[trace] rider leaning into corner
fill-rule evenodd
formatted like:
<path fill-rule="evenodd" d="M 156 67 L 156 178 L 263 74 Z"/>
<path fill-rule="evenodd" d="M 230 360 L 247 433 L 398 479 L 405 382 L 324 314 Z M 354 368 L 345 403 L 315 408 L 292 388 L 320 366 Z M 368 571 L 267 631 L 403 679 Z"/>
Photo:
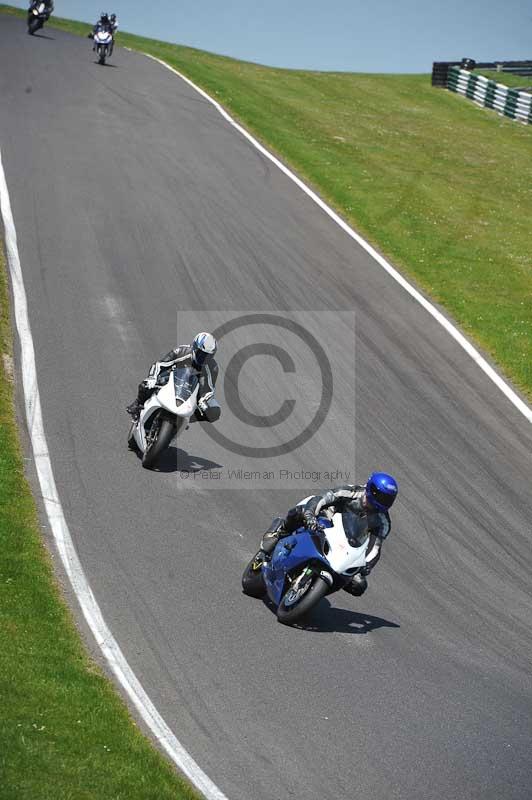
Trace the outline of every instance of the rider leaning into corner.
<path fill-rule="evenodd" d="M 304 504 L 291 508 L 285 518 L 275 518 L 270 527 L 263 536 L 259 550 L 254 559 L 254 568 L 259 569 L 262 563 L 269 560 L 279 539 L 291 534 L 300 527 L 317 532 L 320 528 L 318 516 L 331 519 L 335 513 L 350 511 L 358 516 L 361 525 L 367 528 L 369 538 L 366 554 L 366 564 L 343 589 L 356 596 L 362 595 L 368 589 L 367 577 L 379 560 L 383 541 L 389 534 L 391 527 L 389 511 L 398 494 L 398 486 L 396 481 L 391 475 L 381 472 L 373 472 L 365 485 L 347 485 L 328 490 L 321 494 L 313 496 Z"/>
<path fill-rule="evenodd" d="M 45 6 L 46 14 L 46 19 L 48 20 L 54 10 L 54 5 L 53 0 L 42 0 Z M 30 13 L 35 3 L 35 0 L 32 0 L 29 5 L 28 14 Z"/>
<path fill-rule="evenodd" d="M 94 40 L 94 36 L 99 32 L 105 31 L 109 33 L 114 37 L 115 30 L 119 26 L 116 22 L 116 15 L 110 15 L 106 12 L 102 12 L 97 22 L 94 24 L 93 29 L 86 37 Z M 112 17 L 115 17 L 115 22 L 113 22 Z M 94 43 L 93 50 L 97 47 Z"/>
<path fill-rule="evenodd" d="M 106 12 L 102 12 L 97 22 L 94 24 L 92 33 L 89 35 L 94 36 L 98 32 L 104 30 L 114 33 L 113 26 L 112 22 L 108 13 Z"/>
<path fill-rule="evenodd" d="M 127 412 L 137 420 L 144 404 L 159 387 L 166 384 L 169 378 L 171 369 L 175 367 L 192 367 L 200 373 L 198 399 L 195 417 L 196 421 L 215 422 L 220 416 L 221 410 L 219 404 L 214 395 L 216 381 L 218 376 L 219 369 L 214 357 L 217 349 L 217 342 L 212 334 L 205 332 L 197 333 L 191 345 L 181 345 L 169 351 L 151 365 L 148 375 L 139 385 L 137 398 L 127 408 Z"/>

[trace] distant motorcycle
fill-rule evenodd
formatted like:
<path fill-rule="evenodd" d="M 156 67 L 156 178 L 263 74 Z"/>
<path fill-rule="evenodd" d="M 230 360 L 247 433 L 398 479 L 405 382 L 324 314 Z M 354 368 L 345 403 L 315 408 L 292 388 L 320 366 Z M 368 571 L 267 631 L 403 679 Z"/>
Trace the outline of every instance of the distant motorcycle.
<path fill-rule="evenodd" d="M 137 448 L 142 454 L 142 465 L 150 469 L 170 444 L 173 438 L 185 430 L 191 417 L 196 413 L 200 373 L 190 366 L 188 367 L 176 367 L 172 369 L 166 383 L 159 388 L 146 402 L 140 413 L 138 420 L 133 421 L 128 436 L 128 443 L 131 449 Z"/>
<path fill-rule="evenodd" d="M 261 597 L 267 594 L 276 607 L 277 618 L 281 623 L 289 625 L 294 624 L 315 607 L 321 598 L 342 588 L 365 566 L 369 536 L 367 528 L 356 514 L 349 511 L 334 514 L 332 521 L 322 517 L 318 518 L 322 531 L 314 533 L 302 528 L 278 541 L 269 562 L 258 563 L 253 559 L 246 568 L 242 577 L 242 586 L 245 594 L 255 597 Z M 303 505 L 311 498 L 307 498 L 297 505 Z"/>
<path fill-rule="evenodd" d="M 113 48 L 113 37 L 111 32 L 107 30 L 99 30 L 94 35 L 94 48 L 98 56 L 98 63 L 105 66 L 106 58 L 112 55 Z"/>
<path fill-rule="evenodd" d="M 28 11 L 28 34 L 32 35 L 37 31 L 43 27 L 45 22 L 49 19 L 50 11 L 46 4 L 42 2 L 33 2 Z"/>

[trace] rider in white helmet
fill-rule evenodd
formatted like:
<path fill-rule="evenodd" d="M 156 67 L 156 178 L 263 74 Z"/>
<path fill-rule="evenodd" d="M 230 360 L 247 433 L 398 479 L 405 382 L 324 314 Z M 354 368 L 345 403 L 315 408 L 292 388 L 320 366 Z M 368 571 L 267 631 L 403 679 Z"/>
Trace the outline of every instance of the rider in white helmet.
<path fill-rule="evenodd" d="M 215 386 L 219 371 L 218 366 L 214 358 L 217 348 L 217 341 L 211 333 L 202 332 L 197 334 L 191 344 L 178 346 L 167 353 L 151 365 L 148 375 L 139 385 L 137 399 L 127 407 L 127 412 L 137 419 L 146 401 L 158 387 L 166 383 L 172 367 L 177 366 L 191 366 L 200 372 L 197 420 L 202 421 L 215 422 L 219 417 L 221 412 L 220 407 L 214 395 Z"/>

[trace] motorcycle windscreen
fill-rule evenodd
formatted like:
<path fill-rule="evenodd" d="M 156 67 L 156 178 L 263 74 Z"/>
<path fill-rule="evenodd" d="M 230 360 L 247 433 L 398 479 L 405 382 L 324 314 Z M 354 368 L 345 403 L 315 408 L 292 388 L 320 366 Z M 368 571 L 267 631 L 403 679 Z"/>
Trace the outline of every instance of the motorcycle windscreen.
<path fill-rule="evenodd" d="M 330 548 L 327 552 L 327 559 L 334 570 L 340 574 L 365 564 L 365 555 L 369 538 L 367 528 L 363 521 L 359 524 L 356 520 L 357 515 L 353 515 L 355 520 L 350 519 L 344 514 L 336 513 L 333 518 L 331 527 L 326 527 L 325 532 Z M 348 540 L 348 530 L 355 538 Z"/>
<path fill-rule="evenodd" d="M 361 546 L 367 539 L 369 535 L 367 516 L 354 513 L 354 512 L 347 508 L 342 514 L 342 522 L 345 534 L 348 541 L 351 546 L 356 548 Z"/>
<path fill-rule="evenodd" d="M 175 396 L 177 405 L 184 403 L 189 400 L 199 383 L 199 376 L 196 370 L 189 366 L 187 367 L 179 367 L 174 370 L 173 376 Z"/>

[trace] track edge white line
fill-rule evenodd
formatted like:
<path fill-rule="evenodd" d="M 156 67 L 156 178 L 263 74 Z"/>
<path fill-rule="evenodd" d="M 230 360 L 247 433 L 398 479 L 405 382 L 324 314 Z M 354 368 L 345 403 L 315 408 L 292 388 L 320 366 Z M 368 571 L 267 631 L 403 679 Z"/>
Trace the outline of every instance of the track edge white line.
<path fill-rule="evenodd" d="M 290 169 L 271 153 L 228 113 L 220 103 L 178 70 L 171 66 L 161 59 L 143 51 L 124 48 L 131 52 L 137 52 L 155 61 L 178 76 L 213 105 L 222 116 L 260 152 L 273 163 L 328 215 L 331 219 L 353 239 L 404 289 L 443 327 L 526 419 L 532 423 L 532 409 L 527 404 L 489 363 L 466 337 L 449 320 L 379 253 Z"/>
<path fill-rule="evenodd" d="M 27 424 L 43 501 L 56 546 L 84 617 L 107 663 L 139 714 L 163 749 L 178 768 L 204 796 L 208 800 L 228 800 L 183 747 L 157 710 L 134 673 L 107 625 L 85 575 L 67 524 L 55 482 L 43 424 L 33 341 L 30 327 L 26 296 L 10 199 L 0 151 L 0 209 L 3 221 L 7 260 L 13 295 L 14 316 L 20 344 L 21 368 Z"/>

